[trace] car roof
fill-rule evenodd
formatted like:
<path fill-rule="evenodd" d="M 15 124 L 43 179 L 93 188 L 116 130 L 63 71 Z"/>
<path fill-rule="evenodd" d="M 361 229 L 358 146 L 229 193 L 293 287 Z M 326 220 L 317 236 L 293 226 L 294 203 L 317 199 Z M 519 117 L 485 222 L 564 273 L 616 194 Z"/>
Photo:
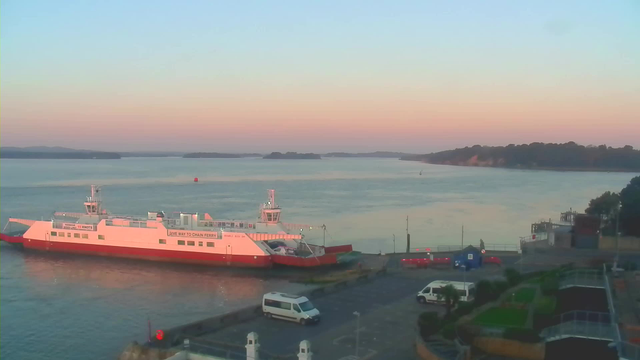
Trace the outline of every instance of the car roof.
<path fill-rule="evenodd" d="M 443 287 L 449 285 L 451 285 L 455 287 L 464 287 L 465 283 L 460 281 L 454 281 L 438 280 L 432 282 L 427 285 L 429 287 Z M 474 283 L 470 282 L 466 282 L 466 287 L 468 288 L 469 287 L 474 286 Z"/>
<path fill-rule="evenodd" d="M 291 300 L 304 299 L 308 299 L 305 297 L 300 295 L 290 294 L 279 292 L 269 292 L 271 293 L 267 293 L 262 297 L 275 298 L 279 298 Z"/>

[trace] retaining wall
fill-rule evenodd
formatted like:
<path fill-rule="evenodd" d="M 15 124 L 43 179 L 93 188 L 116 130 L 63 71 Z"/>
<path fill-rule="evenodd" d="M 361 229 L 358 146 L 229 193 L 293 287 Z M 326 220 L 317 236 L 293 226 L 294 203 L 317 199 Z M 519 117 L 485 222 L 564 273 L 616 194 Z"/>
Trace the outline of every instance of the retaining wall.
<path fill-rule="evenodd" d="M 499 338 L 482 337 L 478 337 L 473 340 L 473 345 L 487 353 L 492 354 L 521 359 L 534 360 L 544 360 L 545 356 L 545 343 L 527 343 L 511 340 Z"/>
<path fill-rule="evenodd" d="M 426 360 L 446 360 L 441 358 L 432 352 L 430 350 L 422 338 L 423 337 L 419 334 L 418 334 L 415 341 L 416 345 L 416 352 L 418 356 L 419 359 Z"/>

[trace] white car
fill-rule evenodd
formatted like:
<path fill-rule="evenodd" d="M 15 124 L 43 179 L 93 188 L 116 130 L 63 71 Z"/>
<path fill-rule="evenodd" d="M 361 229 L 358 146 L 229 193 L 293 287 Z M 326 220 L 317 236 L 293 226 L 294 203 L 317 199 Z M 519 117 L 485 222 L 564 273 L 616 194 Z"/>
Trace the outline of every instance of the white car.
<path fill-rule="evenodd" d="M 263 314 L 270 319 L 272 317 L 297 322 L 303 325 L 310 323 L 316 323 L 320 321 L 320 313 L 310 301 L 307 297 L 277 292 L 271 292 L 263 296 L 262 306 Z"/>

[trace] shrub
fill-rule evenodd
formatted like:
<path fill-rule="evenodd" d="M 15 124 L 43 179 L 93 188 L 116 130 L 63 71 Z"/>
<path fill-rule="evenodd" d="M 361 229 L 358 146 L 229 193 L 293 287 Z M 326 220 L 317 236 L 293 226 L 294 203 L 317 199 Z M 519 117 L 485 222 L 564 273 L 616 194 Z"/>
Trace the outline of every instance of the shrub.
<path fill-rule="evenodd" d="M 464 303 L 459 303 L 457 308 L 453 312 L 456 316 L 461 317 L 465 316 L 469 314 L 473 311 L 476 306 L 476 303 L 472 303 L 462 302 Z"/>
<path fill-rule="evenodd" d="M 454 323 L 447 323 L 442 329 L 442 336 L 447 339 L 452 340 L 456 338 L 456 328 Z"/>
<path fill-rule="evenodd" d="M 497 298 L 502 294 L 510 287 L 508 282 L 504 281 L 494 281 L 493 284 L 495 291 L 495 298 Z"/>
<path fill-rule="evenodd" d="M 536 343 L 542 340 L 540 336 L 538 331 L 532 329 L 518 328 L 506 328 L 503 333 L 503 337 L 506 339 L 524 342 L 529 343 Z"/>
<path fill-rule="evenodd" d="M 543 281 L 540 286 L 541 292 L 542 290 L 543 295 L 549 296 L 550 295 L 554 295 L 559 289 L 559 281 L 557 277 L 548 277 L 543 280 Z"/>
<path fill-rule="evenodd" d="M 423 337 L 428 337 L 438 332 L 441 322 L 438 316 L 438 312 L 424 312 L 419 315 L 418 320 L 418 325 L 420 333 Z"/>
<path fill-rule="evenodd" d="M 494 283 L 487 280 L 480 280 L 476 285 L 476 293 L 474 302 L 478 307 L 496 299 L 497 297 L 496 289 Z"/>
<path fill-rule="evenodd" d="M 557 302 L 555 297 L 548 296 L 544 296 L 539 299 L 535 304 L 535 313 L 543 315 L 549 315 L 554 314 Z"/>
<path fill-rule="evenodd" d="M 512 268 L 506 268 L 504 272 L 504 276 L 505 276 L 510 286 L 514 286 L 520 283 L 522 279 L 522 277 L 520 273 L 516 270 Z"/>
<path fill-rule="evenodd" d="M 442 320 L 442 321 L 441 325 L 445 325 L 447 323 L 454 323 L 458 321 L 460 317 L 460 316 L 453 312 L 449 314 L 445 314 Z"/>

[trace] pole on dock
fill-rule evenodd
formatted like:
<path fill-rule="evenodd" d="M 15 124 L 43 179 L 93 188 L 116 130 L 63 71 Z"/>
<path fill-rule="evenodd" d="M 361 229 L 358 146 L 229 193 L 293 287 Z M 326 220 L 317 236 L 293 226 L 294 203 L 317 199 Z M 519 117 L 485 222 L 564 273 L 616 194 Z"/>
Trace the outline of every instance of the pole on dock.
<path fill-rule="evenodd" d="M 465 249 L 464 248 L 464 225 L 462 225 L 462 229 L 461 242 L 461 250 Z"/>
<path fill-rule="evenodd" d="M 410 253 L 410 242 L 409 225 L 409 218 L 407 215 L 406 222 L 406 234 L 407 238 L 406 253 Z"/>
<path fill-rule="evenodd" d="M 325 247 L 326 239 L 326 225 L 324 224 L 322 225 L 323 231 L 323 247 Z"/>
<path fill-rule="evenodd" d="M 396 252 L 396 238 L 394 233 L 393 235 L 393 243 L 394 255 Z"/>

